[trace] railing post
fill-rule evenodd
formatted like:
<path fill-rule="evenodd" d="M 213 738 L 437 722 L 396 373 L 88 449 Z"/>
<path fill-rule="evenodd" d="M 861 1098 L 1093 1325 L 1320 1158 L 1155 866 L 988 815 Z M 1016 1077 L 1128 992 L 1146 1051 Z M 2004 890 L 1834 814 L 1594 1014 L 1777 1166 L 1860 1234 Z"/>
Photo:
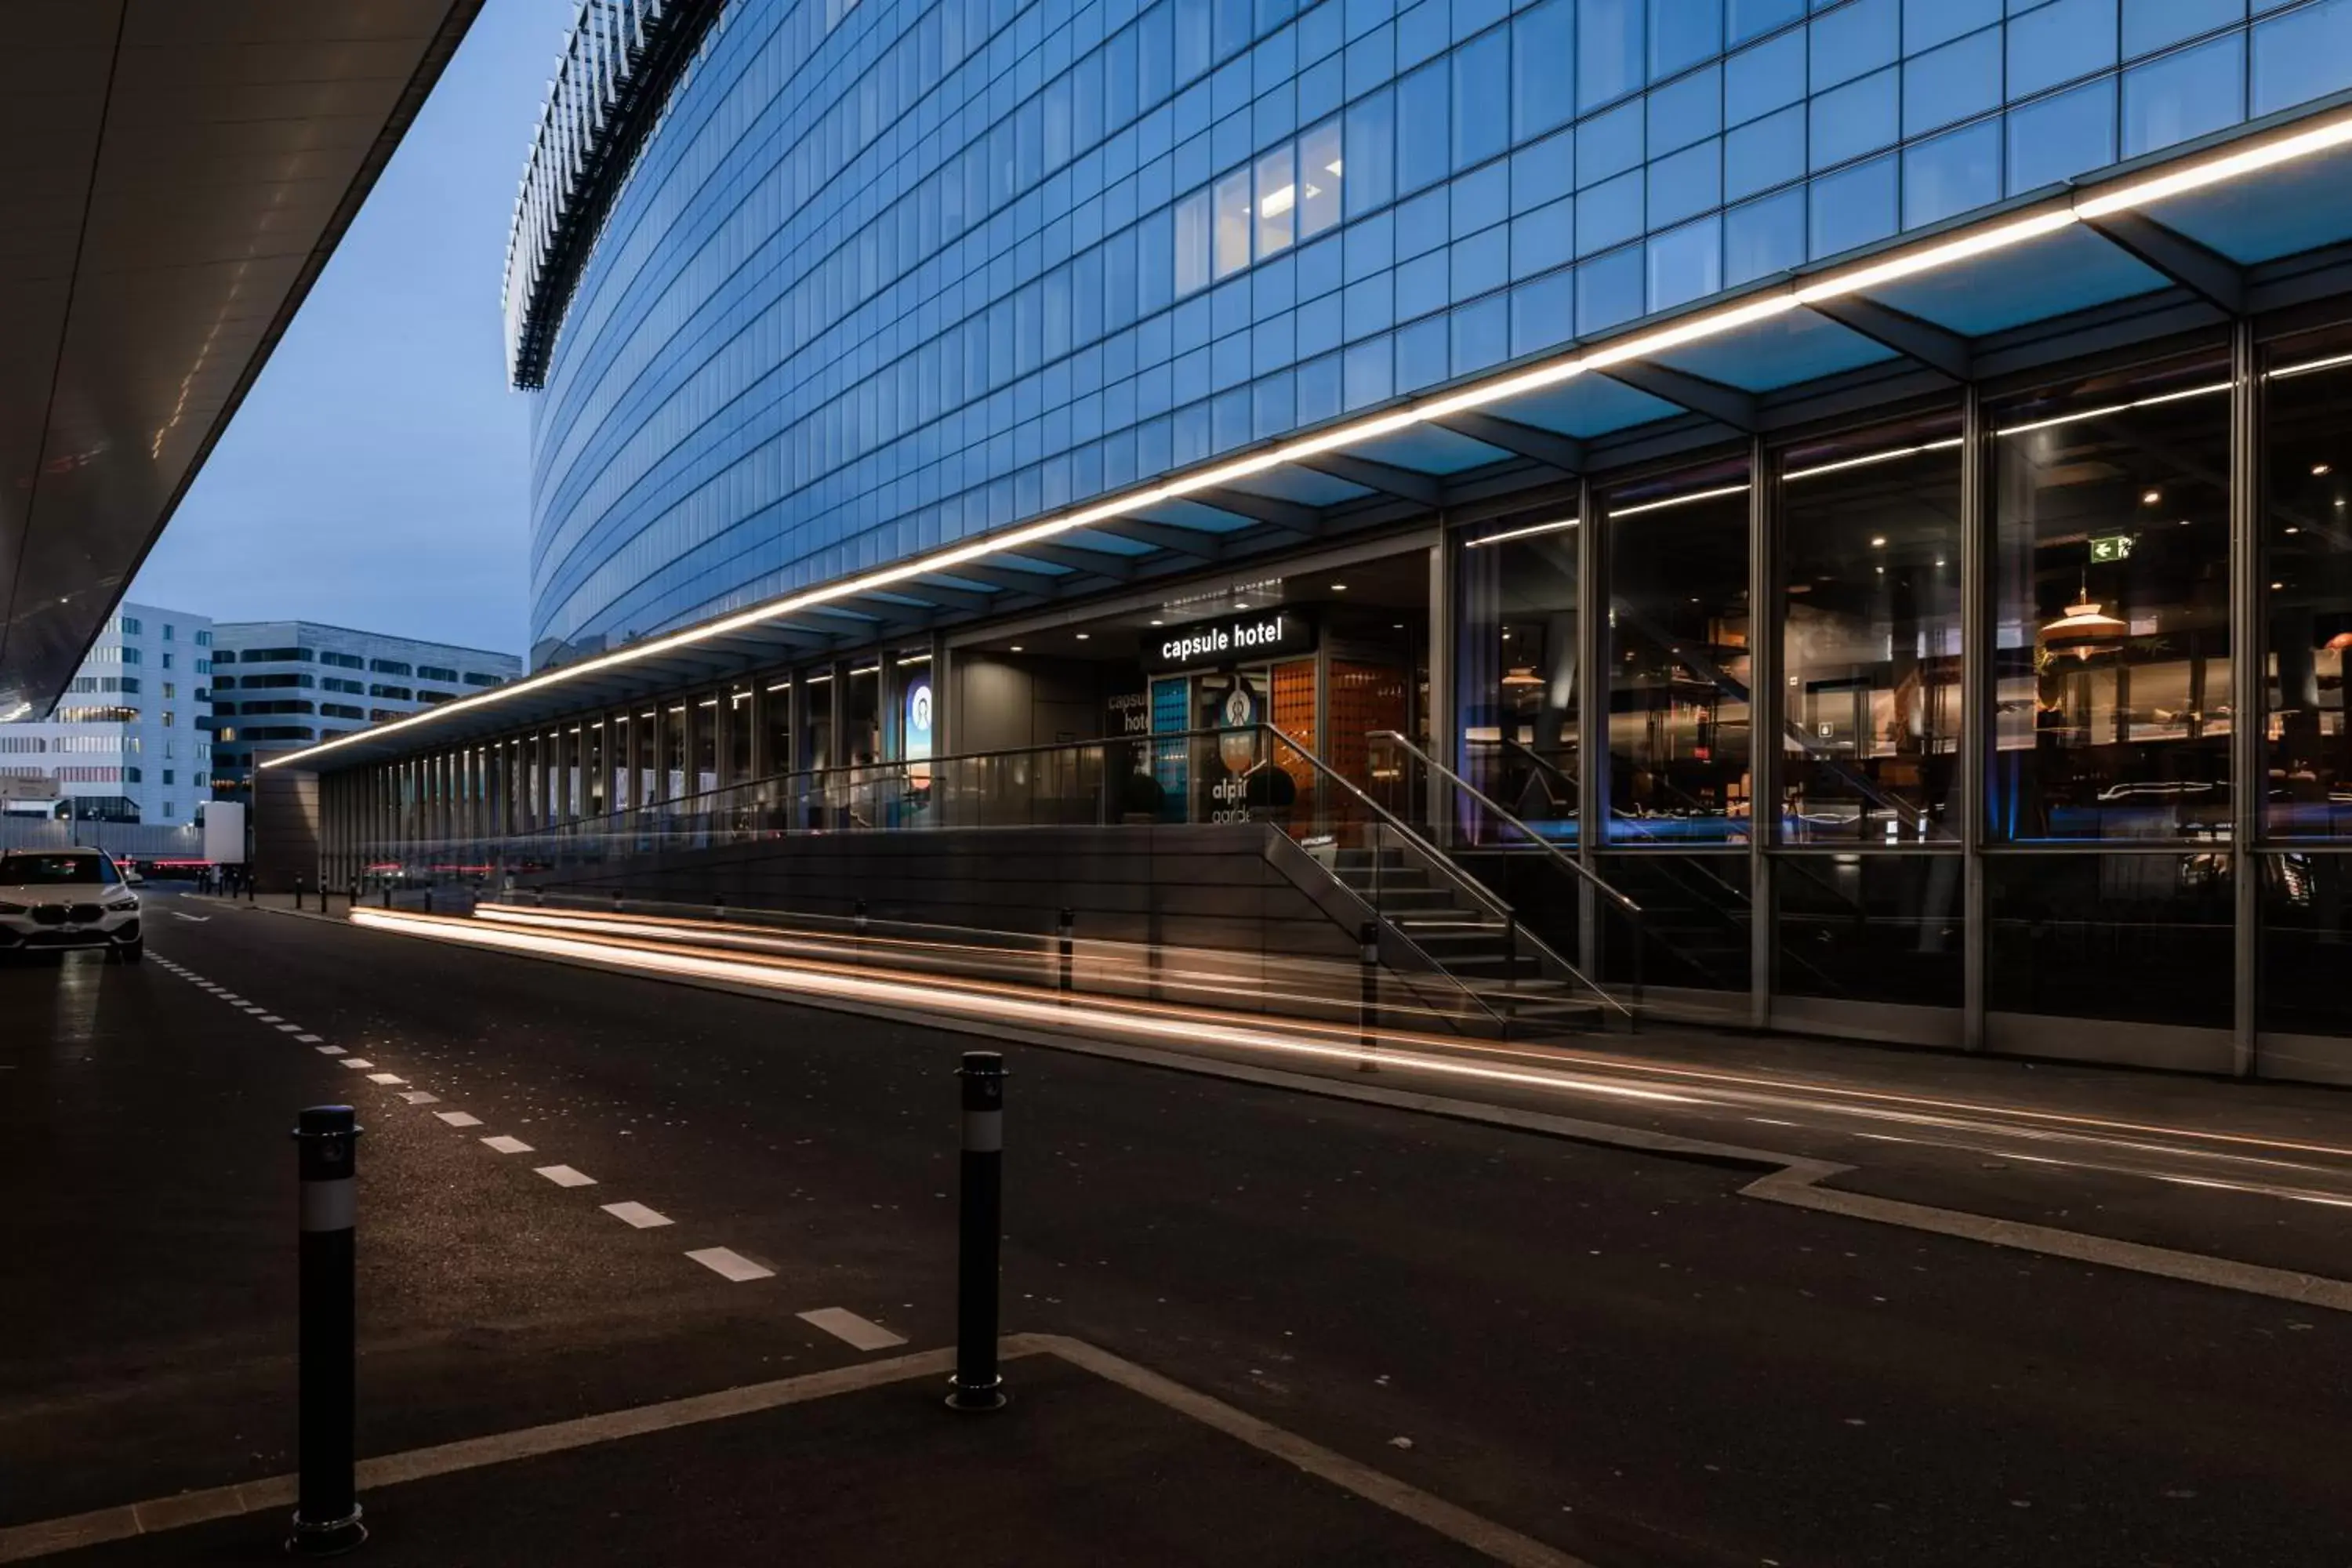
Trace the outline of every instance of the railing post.
<path fill-rule="evenodd" d="M 866 900 L 861 899 L 855 900 L 854 910 L 855 922 L 854 949 L 856 962 L 861 964 L 865 962 L 867 944 L 868 912 Z"/>
<path fill-rule="evenodd" d="M 1072 909 L 1066 907 L 1059 911 L 1057 929 L 1057 989 L 1066 1000 L 1074 989 L 1074 936 L 1075 914 Z"/>
<path fill-rule="evenodd" d="M 1004 1068 L 1000 1052 L 964 1052 L 961 1071 L 961 1131 L 957 1362 L 948 1405 L 960 1412 L 1000 1409 L 1007 1401 L 998 1369 L 998 1344 Z"/>
<path fill-rule="evenodd" d="M 1364 1055 L 1359 1065 L 1359 1071 L 1377 1071 L 1378 1032 L 1380 1022 L 1379 988 L 1380 970 L 1379 921 L 1363 921 L 1360 928 L 1360 994 L 1359 1020 L 1360 1044 Z"/>

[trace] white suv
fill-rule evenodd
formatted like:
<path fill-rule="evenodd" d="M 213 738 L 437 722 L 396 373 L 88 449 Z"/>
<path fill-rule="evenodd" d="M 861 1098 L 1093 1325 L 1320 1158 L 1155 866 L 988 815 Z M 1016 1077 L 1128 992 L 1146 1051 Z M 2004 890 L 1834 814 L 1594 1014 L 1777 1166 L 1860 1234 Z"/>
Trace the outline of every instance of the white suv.
<path fill-rule="evenodd" d="M 140 900 L 122 874 L 110 856 L 96 848 L 0 851 L 0 954 L 83 948 L 103 949 L 121 961 L 136 963 L 143 956 Z"/>

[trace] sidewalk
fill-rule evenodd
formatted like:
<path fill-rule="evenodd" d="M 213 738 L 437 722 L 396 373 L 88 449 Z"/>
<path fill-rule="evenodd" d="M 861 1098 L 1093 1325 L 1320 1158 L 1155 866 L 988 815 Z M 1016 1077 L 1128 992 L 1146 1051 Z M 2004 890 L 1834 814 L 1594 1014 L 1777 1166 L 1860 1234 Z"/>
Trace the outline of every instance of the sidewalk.
<path fill-rule="evenodd" d="M 1043 1568 L 1116 1563 L 1126 1568 L 1283 1568 L 1309 1564 L 1580 1568 L 1576 1559 L 1077 1342 L 1017 1337 L 1006 1343 L 1011 1405 L 992 1414 L 961 1414 L 945 1408 L 947 1352 L 934 1352 L 362 1464 L 361 1500 L 370 1534 L 362 1560 L 393 1568 L 560 1563 L 576 1568 L 664 1563 Z M 177 1524 L 222 1493 L 165 1500 L 142 1512 L 150 1533 L 42 1555 L 64 1568 L 146 1564 L 282 1563 L 289 1488 L 284 1482 L 250 1485 L 206 1522 Z M 28 1560 L 27 1542 L 0 1531 L 0 1562 Z"/>

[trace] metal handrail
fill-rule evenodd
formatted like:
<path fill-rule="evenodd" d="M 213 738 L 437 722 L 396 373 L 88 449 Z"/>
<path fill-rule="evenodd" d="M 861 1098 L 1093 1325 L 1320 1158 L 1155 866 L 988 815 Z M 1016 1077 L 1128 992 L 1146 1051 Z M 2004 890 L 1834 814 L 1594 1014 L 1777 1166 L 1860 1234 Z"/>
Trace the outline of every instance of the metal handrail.
<path fill-rule="evenodd" d="M 1444 764 L 1437 762 L 1402 734 L 1393 731 L 1370 731 L 1371 738 L 1392 741 L 1435 773 L 1444 777 L 1507 824 L 1639 920 L 1643 912 L 1638 903 L 1577 859 L 1569 855 Z"/>

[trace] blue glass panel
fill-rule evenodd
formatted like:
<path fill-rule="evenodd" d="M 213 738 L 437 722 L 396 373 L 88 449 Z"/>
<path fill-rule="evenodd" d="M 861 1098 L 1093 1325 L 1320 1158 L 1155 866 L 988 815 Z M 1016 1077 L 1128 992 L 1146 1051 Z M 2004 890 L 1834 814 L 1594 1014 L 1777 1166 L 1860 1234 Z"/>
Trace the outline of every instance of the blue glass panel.
<path fill-rule="evenodd" d="M 1644 0 L 1580 0 L 1577 58 L 1580 108 L 1588 110 L 1612 101 L 1644 84 Z"/>
<path fill-rule="evenodd" d="M 1672 224 L 1720 205 L 1722 198 L 1720 142 L 1711 140 L 1651 163 L 1646 223 L 1653 227 Z"/>
<path fill-rule="evenodd" d="M 1451 250 L 1451 298 L 1458 303 L 1499 288 L 1509 280 L 1509 230 L 1499 226 L 1455 243 Z"/>
<path fill-rule="evenodd" d="M 1512 25 L 1514 136 L 1523 142 L 1566 121 L 1574 112 L 1576 12 L 1573 0 L 1548 0 L 1519 14 Z"/>
<path fill-rule="evenodd" d="M 1725 180 L 1727 195 L 1735 200 L 1799 177 L 1805 174 L 1806 110 L 1800 103 L 1766 119 L 1733 131 L 1726 138 Z"/>
<path fill-rule="evenodd" d="M 1453 38 L 1458 43 L 1473 37 L 1506 18 L 1514 7 L 1511 0 L 1453 0 Z"/>
<path fill-rule="evenodd" d="M 1503 221 L 1509 213 L 1510 168 L 1507 164 L 1498 163 L 1456 178 L 1451 186 L 1452 234 L 1463 237 Z"/>
<path fill-rule="evenodd" d="M 1452 314 L 1452 373 L 1458 376 L 1495 365 L 1509 357 L 1509 302 L 1506 296 L 1497 295 L 1455 309 Z"/>
<path fill-rule="evenodd" d="M 1903 154 L 1903 222 L 1905 228 L 1916 227 L 2000 199 L 2001 124 L 1998 120 L 1991 120 L 1908 147 Z"/>
<path fill-rule="evenodd" d="M 1511 266 L 1514 278 L 1526 279 L 1570 260 L 1574 253 L 1574 198 L 1564 198 L 1516 218 L 1511 226 Z"/>
<path fill-rule="evenodd" d="M 1349 347 L 1345 353 L 1343 382 L 1346 406 L 1352 411 L 1388 399 L 1393 389 L 1392 347 L 1389 338 L 1384 335 Z"/>
<path fill-rule="evenodd" d="M 1395 26 L 1395 62 L 1398 69 L 1407 69 L 1444 52 L 1452 43 L 1448 0 L 1422 0 L 1401 13 Z"/>
<path fill-rule="evenodd" d="M 2121 22 L 2122 50 L 2125 59 L 2131 59 L 2244 19 L 2246 0 L 2124 0 Z"/>
<path fill-rule="evenodd" d="M 1395 374 L 1397 390 L 1402 394 L 1444 382 L 1450 373 L 1449 321 L 1441 315 L 1422 321 L 1400 330 L 1395 335 Z"/>
<path fill-rule="evenodd" d="M 1394 279 L 1391 273 L 1383 273 L 1350 286 L 1342 292 L 1343 332 L 1352 342 L 1387 330 L 1394 321 Z"/>
<path fill-rule="evenodd" d="M 1889 156 L 1812 181 L 1810 218 L 1810 252 L 1816 259 L 1891 235 L 1896 227 L 1896 163 Z"/>
<path fill-rule="evenodd" d="M 1524 212 L 1550 202 L 1574 189 L 1574 132 L 1562 132 L 1516 152 L 1511 161 L 1511 203 L 1514 212 Z"/>
<path fill-rule="evenodd" d="M 1903 131 L 1906 139 L 1989 111 L 2001 103 L 2002 83 L 2001 36 L 1999 28 L 1990 28 L 1909 59 L 1903 70 Z"/>
<path fill-rule="evenodd" d="M 2352 207 L 2343 200 L 2343 192 L 2352 188 L 2352 151 L 2340 150 L 2300 159 L 2252 179 L 2226 183 L 2155 205 L 2148 216 L 2238 262 L 2248 264 L 2273 259 L 2352 238 Z"/>
<path fill-rule="evenodd" d="M 1725 215 L 1725 285 L 1735 286 L 1800 266 L 1806 260 L 1806 188 L 1798 186 L 1728 209 Z"/>
<path fill-rule="evenodd" d="M 2007 98 L 2012 103 L 2063 82 L 2116 64 L 2117 28 L 2116 0 L 2055 0 L 2051 4 L 2012 19 L 2007 27 L 2008 63 Z"/>
<path fill-rule="evenodd" d="M 1444 177 L 1450 172 L 1450 79 L 1446 64 L 1441 60 L 1402 78 L 1396 86 L 1398 126 L 1397 154 L 1398 188 L 1408 193 Z"/>
<path fill-rule="evenodd" d="M 1641 170 L 1635 170 L 1580 193 L 1577 205 L 1579 254 L 1591 255 L 1638 236 L 1643 229 L 1644 175 Z"/>
<path fill-rule="evenodd" d="M 1811 89 L 1816 93 L 1894 62 L 1897 57 L 1901 16 L 1897 0 L 1856 0 L 1822 15 L 1811 23 Z"/>
<path fill-rule="evenodd" d="M 1450 302 L 1449 251 L 1442 247 L 1399 265 L 1394 273 L 1394 314 L 1396 321 L 1408 321 L 1441 309 Z"/>
<path fill-rule="evenodd" d="M 1301 364 L 1297 374 L 1297 413 L 1301 425 L 1310 425 L 1336 417 L 1342 412 L 1341 357 L 1337 354 L 1326 354 Z"/>
<path fill-rule="evenodd" d="M 1352 217 L 1388 205 L 1395 190 L 1395 140 L 1391 93 L 1384 89 L 1349 107 L 1345 121 L 1343 195 L 1347 215 Z"/>
<path fill-rule="evenodd" d="M 1451 237 L 1448 216 L 1452 194 L 1450 188 L 1436 188 L 1404 201 L 1394 211 L 1395 256 L 1400 259 L 1420 255 L 1447 243 Z"/>
<path fill-rule="evenodd" d="M 1803 0 L 1728 0 L 1728 32 L 1730 43 L 1738 44 L 1801 18 L 1805 11 Z"/>
<path fill-rule="evenodd" d="M 1897 142 L 1900 69 L 1889 68 L 1812 98 L 1810 106 L 1810 166 L 1816 170 L 1828 168 Z"/>
<path fill-rule="evenodd" d="M 1592 437 L 1678 413 L 1676 405 L 1605 378 L 1587 375 L 1559 385 L 1512 399 L 1511 416 L 1562 434 Z"/>
<path fill-rule="evenodd" d="M 1574 338 L 1574 280 L 1571 273 L 1559 271 L 1514 289 L 1511 297 L 1510 353 L 1517 357 L 1566 343 Z"/>
<path fill-rule="evenodd" d="M 1894 358 L 1893 352 L 1861 335 L 1806 311 L 1792 311 L 1743 327 L 1736 331 L 1679 347 L 1657 357 L 1662 364 L 1746 391 L 1763 393 Z"/>
<path fill-rule="evenodd" d="M 1647 283 L 1648 309 L 1653 311 L 1665 310 L 1719 291 L 1722 286 L 1722 240 L 1720 218 L 1711 216 L 1654 237 L 1647 242 Z"/>
<path fill-rule="evenodd" d="M 2083 226 L 2075 226 L 2032 242 L 1973 259 L 1967 265 L 1915 275 L 1874 291 L 1874 297 L 1888 306 L 1968 335 L 1978 336 L 2163 288 L 2165 279 Z"/>
<path fill-rule="evenodd" d="M 1508 100 L 1498 89 L 1509 75 L 1509 33 L 1496 28 L 1460 47 L 1453 55 L 1454 168 L 1458 171 L 1476 165 L 1503 153 L 1510 142 L 1511 126 Z"/>
<path fill-rule="evenodd" d="M 2002 14 L 2002 0 L 1904 0 L 1903 45 L 1906 55 L 1916 55 L 1950 39 L 1998 21 Z"/>
<path fill-rule="evenodd" d="M 1634 101 L 1588 121 L 1577 130 L 1578 184 L 1580 187 L 1595 184 L 1639 164 L 1643 160 L 1644 118 L 1643 104 Z"/>
<path fill-rule="evenodd" d="M 2242 120 L 2244 112 L 2244 34 L 2235 33 L 2128 69 L 2123 73 L 2121 153 L 2127 159 L 2218 130 Z"/>
<path fill-rule="evenodd" d="M 1663 80 L 1718 54 L 1722 47 L 1722 0 L 1650 0 L 1650 80 Z"/>
<path fill-rule="evenodd" d="M 2016 195 L 2071 178 L 2115 161 L 2116 81 L 2111 76 L 2011 111 L 2008 117 L 2009 157 L 2008 193 Z"/>
<path fill-rule="evenodd" d="M 1643 311 L 1644 283 L 1643 248 L 1633 247 L 1581 264 L 1576 270 L 1577 329 L 1580 336 L 1591 336 L 1615 324 L 1639 317 Z"/>
<path fill-rule="evenodd" d="M 2256 25 L 2252 36 L 2252 112 L 2259 116 L 2352 86 L 2352 0 L 2326 0 L 2318 5 Z"/>
<path fill-rule="evenodd" d="M 1722 81 L 1719 67 L 1694 72 L 1668 86 L 1654 89 L 1648 97 L 1648 144 L 1653 156 L 1671 152 L 1718 132 L 1721 128 Z"/>
<path fill-rule="evenodd" d="M 1806 74 L 1806 35 L 1800 30 L 1778 36 L 1734 56 L 1727 62 L 1725 80 L 1725 118 L 1727 124 L 1736 125 L 1798 100 L 1804 96 Z"/>

